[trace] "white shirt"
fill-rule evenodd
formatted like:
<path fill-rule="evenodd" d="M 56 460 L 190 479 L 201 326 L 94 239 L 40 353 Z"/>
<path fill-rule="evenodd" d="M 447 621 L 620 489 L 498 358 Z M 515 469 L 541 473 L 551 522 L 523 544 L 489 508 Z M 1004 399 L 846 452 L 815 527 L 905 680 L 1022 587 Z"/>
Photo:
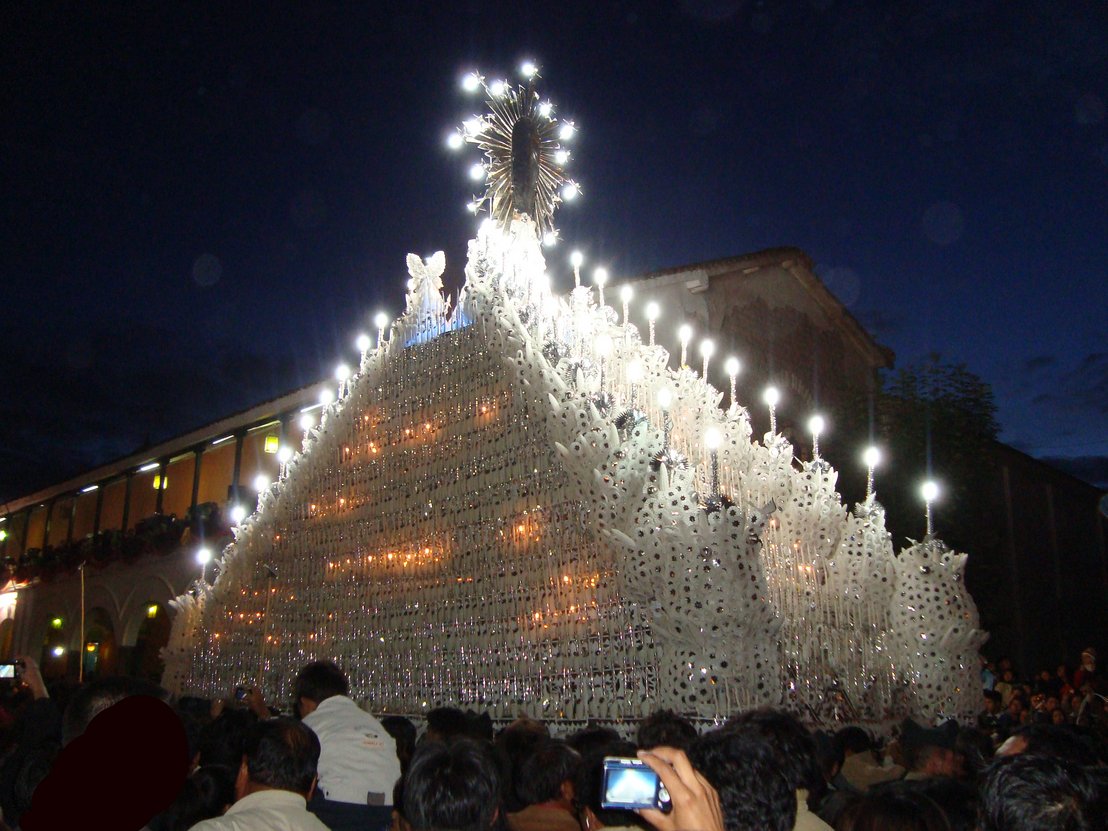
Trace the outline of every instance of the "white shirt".
<path fill-rule="evenodd" d="M 318 766 L 318 790 L 327 800 L 364 805 L 370 804 L 391 806 L 393 788 L 401 773 L 394 740 L 375 717 L 358 707 L 356 703 L 346 696 L 332 696 L 319 703 L 318 707 L 302 720 L 317 736 L 322 746 Z"/>
<path fill-rule="evenodd" d="M 307 810 L 304 796 L 284 790 L 264 790 L 252 793 L 235 802 L 223 816 L 202 821 L 193 826 L 189 831 L 328 831 L 327 826 Z"/>

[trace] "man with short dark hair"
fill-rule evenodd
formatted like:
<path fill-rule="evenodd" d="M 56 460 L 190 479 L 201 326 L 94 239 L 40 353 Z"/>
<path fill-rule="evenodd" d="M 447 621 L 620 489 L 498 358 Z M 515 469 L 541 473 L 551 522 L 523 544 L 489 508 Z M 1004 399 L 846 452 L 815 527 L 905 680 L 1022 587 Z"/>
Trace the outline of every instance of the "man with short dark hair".
<path fill-rule="evenodd" d="M 743 724 L 714 730 L 700 736 L 689 750 L 689 761 L 717 792 L 725 831 L 789 831 L 793 829 L 797 813 L 797 801 L 794 788 L 782 771 L 777 753 L 769 741 L 758 732 Z"/>
<path fill-rule="evenodd" d="M 696 739 L 698 734 L 694 725 L 686 718 L 671 710 L 657 710 L 641 721 L 638 728 L 636 737 L 638 746 L 645 750 L 661 746 L 671 747 L 687 751 Z"/>
<path fill-rule="evenodd" d="M 308 807 L 333 830 L 385 828 L 391 819 L 392 790 L 401 773 L 394 740 L 377 719 L 349 698 L 349 682 L 343 670 L 332 661 L 316 661 L 304 667 L 295 680 L 295 697 L 303 722 L 318 738 L 321 748 L 318 766 L 319 780 L 318 794 Z"/>
<path fill-rule="evenodd" d="M 460 737 L 449 745 L 435 741 L 421 743 L 414 754 L 404 781 L 402 812 L 403 818 L 413 831 L 438 831 L 443 828 L 452 831 L 489 831 L 498 817 L 501 800 L 499 772 L 489 745 Z"/>
<path fill-rule="evenodd" d="M 193 826 L 189 831 L 328 831 L 327 827 L 307 809 L 307 802 L 315 789 L 320 745 L 314 733 L 299 722 L 285 718 L 257 722 L 248 731 L 245 743 L 245 753 L 239 768 L 235 788 L 236 801 L 223 816 L 205 820 Z"/>
<path fill-rule="evenodd" d="M 980 831 L 1099 831 L 1108 826 L 1103 798 L 1098 800 L 1095 782 L 1082 766 L 1064 759 L 1048 756 L 1022 754 L 999 759 L 987 769 L 980 793 L 979 824 Z"/>
<path fill-rule="evenodd" d="M 576 816 L 574 781 L 581 762 L 581 756 L 562 740 L 550 739 L 538 745 L 524 762 L 515 786 L 517 796 L 525 806 L 521 811 L 508 815 L 508 823 L 513 831 L 580 831 L 580 824 Z"/>
<path fill-rule="evenodd" d="M 815 805 L 822 796 L 826 785 L 817 763 L 815 742 L 809 730 L 794 716 L 784 711 L 766 708 L 742 712 L 725 722 L 725 729 L 740 728 L 754 732 L 764 738 L 773 749 L 777 757 L 779 769 L 795 792 L 797 811 L 793 828 L 797 831 L 831 831 L 831 827 L 811 811 L 808 802 L 810 794 Z"/>

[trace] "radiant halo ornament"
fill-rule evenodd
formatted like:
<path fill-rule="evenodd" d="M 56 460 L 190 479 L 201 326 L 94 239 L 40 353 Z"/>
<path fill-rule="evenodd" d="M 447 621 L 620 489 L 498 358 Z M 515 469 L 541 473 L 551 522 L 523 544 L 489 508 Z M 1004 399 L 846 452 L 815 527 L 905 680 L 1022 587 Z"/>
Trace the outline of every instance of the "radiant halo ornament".
<path fill-rule="evenodd" d="M 504 79 L 488 82 L 476 72 L 466 75 L 461 84 L 469 92 L 484 91 L 489 111 L 484 116 L 473 116 L 464 122 L 459 133 L 450 136 L 448 144 L 457 150 L 467 143 L 476 145 L 484 153 L 485 161 L 471 166 L 471 178 L 485 181 L 485 191 L 468 204 L 474 214 L 486 207 L 499 226 L 506 227 L 515 216 L 526 214 L 534 221 L 540 238 L 552 241 L 556 236 L 552 214 L 559 202 L 571 200 L 580 194 L 580 187 L 564 174 L 570 153 L 561 143 L 571 139 L 577 130 L 573 122 L 555 119 L 553 103 L 541 100 L 535 88 L 536 67 L 528 62 L 521 67 L 527 85 L 514 86 Z"/>

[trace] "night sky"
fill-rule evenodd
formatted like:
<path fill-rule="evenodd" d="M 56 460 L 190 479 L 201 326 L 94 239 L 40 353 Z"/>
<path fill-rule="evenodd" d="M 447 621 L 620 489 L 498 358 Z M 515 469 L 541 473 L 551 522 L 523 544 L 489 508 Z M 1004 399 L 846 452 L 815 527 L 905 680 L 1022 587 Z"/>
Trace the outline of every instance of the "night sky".
<path fill-rule="evenodd" d="M 571 169 L 586 195 L 555 218 L 566 241 L 547 256 L 559 287 L 571 283 L 565 258 L 574 246 L 618 277 L 789 244 L 807 251 L 828 287 L 903 365 L 934 351 L 967 365 L 995 387 L 1003 440 L 1108 486 L 1108 119 L 1108 4 L 1101 2 L 736 2 L 462 3 L 255 4 L 248 13 L 215 10 L 223 4 L 7 3 L 0 12 L 2 31 L 0 246 L 2 269 L 0 437 L 0 500 L 16 497 L 329 375 L 377 310 L 400 311 L 407 253 L 446 250 L 448 281 L 457 286 L 475 221 L 463 208 L 475 190 L 465 174 L 470 161 L 444 149 L 445 134 L 477 109 L 456 83 L 466 69 L 507 78 L 525 57 L 541 64 L 543 93 L 580 126 Z"/>

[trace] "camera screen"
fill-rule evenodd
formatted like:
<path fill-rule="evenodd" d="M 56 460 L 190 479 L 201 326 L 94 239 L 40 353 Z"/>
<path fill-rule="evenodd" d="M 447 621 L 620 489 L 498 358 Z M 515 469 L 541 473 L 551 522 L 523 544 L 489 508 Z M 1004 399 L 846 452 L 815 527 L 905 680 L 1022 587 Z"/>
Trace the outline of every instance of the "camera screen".
<path fill-rule="evenodd" d="M 15 669 L 15 665 L 10 663 L 3 664 L 0 664 L 0 679 L 14 679 L 16 676 Z"/>
<path fill-rule="evenodd" d="M 647 807 L 654 807 L 658 788 L 658 777 L 654 771 L 645 767 L 635 767 L 633 768 L 614 768 L 607 770 L 605 797 L 604 801 L 609 804 L 632 805 Z"/>

